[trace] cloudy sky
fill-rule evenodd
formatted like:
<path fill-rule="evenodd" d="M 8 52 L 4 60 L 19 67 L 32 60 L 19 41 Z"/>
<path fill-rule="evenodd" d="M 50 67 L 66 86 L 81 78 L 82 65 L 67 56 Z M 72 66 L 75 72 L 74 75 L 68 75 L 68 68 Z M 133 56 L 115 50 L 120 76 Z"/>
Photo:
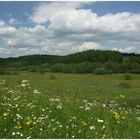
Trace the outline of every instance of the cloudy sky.
<path fill-rule="evenodd" d="M 0 2 L 0 57 L 13 57 L 22 55 L 35 54 L 54 54 L 63 55 L 71 53 L 85 50 L 90 49 L 103 49 L 118 50 L 122 52 L 133 52 L 140 53 L 140 2 L 27 2 L 8 2 Z"/>

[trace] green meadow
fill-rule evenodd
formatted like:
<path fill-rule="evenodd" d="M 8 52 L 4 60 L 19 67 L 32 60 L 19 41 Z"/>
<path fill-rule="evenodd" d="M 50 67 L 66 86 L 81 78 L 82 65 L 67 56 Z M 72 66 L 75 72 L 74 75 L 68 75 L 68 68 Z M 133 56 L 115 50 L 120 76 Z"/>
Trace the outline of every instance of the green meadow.
<path fill-rule="evenodd" d="M 0 78 L 0 138 L 140 138 L 140 74 L 131 74 L 131 79 L 126 81 L 123 74 L 111 74 L 105 75 L 83 74 L 49 73 L 42 74 L 28 73 L 24 73 L 17 75 L 1 75 Z"/>

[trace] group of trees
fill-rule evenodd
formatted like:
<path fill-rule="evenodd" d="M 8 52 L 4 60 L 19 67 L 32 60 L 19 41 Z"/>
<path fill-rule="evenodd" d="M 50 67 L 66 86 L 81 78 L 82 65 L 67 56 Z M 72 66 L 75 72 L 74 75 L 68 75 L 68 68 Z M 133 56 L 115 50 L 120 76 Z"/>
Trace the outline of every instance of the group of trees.
<path fill-rule="evenodd" d="M 140 73 L 140 64 L 134 63 L 112 63 L 114 62 L 99 63 L 83 62 L 82 63 L 76 64 L 55 64 L 50 67 L 50 71 L 56 72 L 73 73 L 88 73 L 103 74 L 120 73 Z"/>
<path fill-rule="evenodd" d="M 97 74 L 114 73 L 123 73 L 127 72 L 132 73 L 140 73 L 140 55 L 134 54 L 126 54 L 128 53 L 123 54 L 117 51 L 101 50 L 90 50 L 82 52 L 81 52 L 64 56 L 46 55 L 35 55 L 23 56 L 15 58 L 0 58 L 0 74 L 15 73 L 15 75 L 17 71 L 25 71 L 38 72 L 42 73 L 50 71 L 55 72 L 76 73 L 93 73 Z"/>

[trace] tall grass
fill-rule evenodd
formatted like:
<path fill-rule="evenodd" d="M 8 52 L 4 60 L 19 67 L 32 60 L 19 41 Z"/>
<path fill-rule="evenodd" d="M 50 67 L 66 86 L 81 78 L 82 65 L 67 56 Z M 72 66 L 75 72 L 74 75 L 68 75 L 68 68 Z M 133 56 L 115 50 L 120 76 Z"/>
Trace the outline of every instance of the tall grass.
<path fill-rule="evenodd" d="M 125 100 L 126 97 L 123 95 L 119 95 L 112 100 L 110 100 L 107 102 L 95 97 L 88 99 L 81 99 L 77 97 L 77 95 L 72 98 L 62 97 L 68 95 L 57 94 L 53 93 L 54 91 L 50 89 L 46 90 L 41 90 L 33 88 L 31 83 L 27 80 L 23 80 L 17 85 L 10 87 L 7 83 L 8 81 L 1 80 L 0 84 L 0 138 L 140 138 L 139 124 L 140 118 L 139 116 L 140 112 L 140 105 L 136 105 L 135 107 L 131 108 Z"/>

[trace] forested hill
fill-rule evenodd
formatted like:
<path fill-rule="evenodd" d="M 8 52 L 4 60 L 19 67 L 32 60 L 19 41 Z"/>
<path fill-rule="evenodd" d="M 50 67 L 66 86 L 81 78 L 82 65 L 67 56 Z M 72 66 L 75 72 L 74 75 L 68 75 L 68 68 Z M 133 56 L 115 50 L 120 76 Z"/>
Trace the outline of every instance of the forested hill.
<path fill-rule="evenodd" d="M 25 62 L 31 65 L 34 64 L 32 65 L 38 64 L 36 65 L 43 63 L 52 63 L 50 64 L 59 63 L 72 63 L 89 62 L 99 62 L 103 63 L 109 61 L 118 62 L 122 62 L 123 60 L 123 55 L 119 52 L 115 51 L 111 51 L 107 50 L 108 51 L 100 50 L 88 50 L 86 51 L 80 52 L 63 56 L 53 55 L 31 55 L 23 56 L 12 58 L 0 58 L 0 65 L 4 65 L 13 62 L 18 62 L 25 63 Z M 124 54 L 127 55 L 129 54 Z"/>
<path fill-rule="evenodd" d="M 89 51 L 80 52 L 64 56 L 45 55 L 37 55 L 27 56 L 19 57 L 20 59 L 25 60 L 32 61 L 32 63 L 34 63 L 33 61 L 35 61 L 39 63 L 43 63 L 45 62 L 53 64 L 56 63 L 66 63 L 64 64 L 73 63 L 90 62 L 99 62 L 103 63 L 112 60 L 110 61 L 117 62 L 122 62 L 123 57 L 122 56 L 119 52 L 113 51 L 109 51 L 95 50 L 97 51 L 93 50 L 87 50 Z"/>
<path fill-rule="evenodd" d="M 18 70 L 27 71 L 46 71 L 65 72 L 79 72 L 81 68 L 82 69 L 88 68 L 87 69 L 89 70 L 87 70 L 81 73 L 93 72 L 96 68 L 110 69 L 108 70 L 111 72 L 128 72 L 139 73 L 140 71 L 140 56 L 139 54 L 131 53 L 121 53 L 117 51 L 105 50 L 88 50 L 86 51 L 80 52 L 63 56 L 53 55 L 33 55 L 23 56 L 12 58 L 0 58 L 0 72 L 7 71 L 20 71 Z"/>

